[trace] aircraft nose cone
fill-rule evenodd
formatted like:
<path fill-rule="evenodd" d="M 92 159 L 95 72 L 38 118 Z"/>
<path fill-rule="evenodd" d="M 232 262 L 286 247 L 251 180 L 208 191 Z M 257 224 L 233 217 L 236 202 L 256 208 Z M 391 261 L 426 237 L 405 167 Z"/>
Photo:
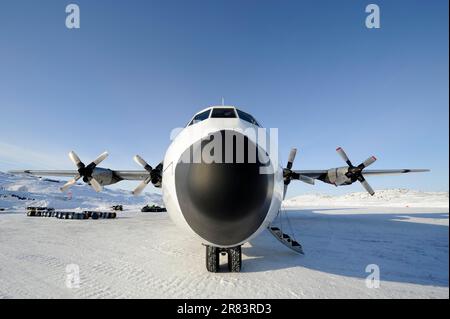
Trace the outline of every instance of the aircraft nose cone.
<path fill-rule="evenodd" d="M 249 149 L 256 151 L 256 145 L 246 137 L 239 133 L 228 131 L 219 131 L 213 138 L 205 139 L 198 144 L 201 147 L 190 147 L 185 152 L 185 159 L 190 157 L 189 162 L 178 162 L 175 172 L 176 189 L 179 205 L 187 223 L 198 235 L 209 242 L 217 245 L 229 246 L 237 244 L 248 238 L 260 227 L 268 212 L 272 196 L 274 175 L 262 173 L 260 168 L 267 165 L 249 155 Z M 202 158 L 200 162 L 193 162 L 196 155 L 204 153 L 208 143 L 213 143 L 214 138 L 222 139 L 221 153 L 214 162 L 206 161 Z M 233 155 L 243 151 L 245 156 L 237 163 L 237 157 L 233 156 L 233 160 L 226 162 L 226 152 L 233 151 Z M 238 135 L 227 150 L 225 139 L 226 134 Z M 244 149 L 240 148 L 237 141 L 244 141 Z"/>

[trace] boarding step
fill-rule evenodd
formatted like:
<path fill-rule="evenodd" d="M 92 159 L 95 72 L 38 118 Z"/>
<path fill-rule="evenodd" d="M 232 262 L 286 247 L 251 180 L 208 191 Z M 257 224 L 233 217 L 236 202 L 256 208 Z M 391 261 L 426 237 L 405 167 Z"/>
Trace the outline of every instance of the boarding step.
<path fill-rule="evenodd" d="M 269 226 L 268 229 L 270 233 L 284 245 L 290 249 L 300 254 L 304 254 L 303 248 L 302 248 L 301 244 L 294 240 L 288 235 L 284 233 L 277 227 Z"/>

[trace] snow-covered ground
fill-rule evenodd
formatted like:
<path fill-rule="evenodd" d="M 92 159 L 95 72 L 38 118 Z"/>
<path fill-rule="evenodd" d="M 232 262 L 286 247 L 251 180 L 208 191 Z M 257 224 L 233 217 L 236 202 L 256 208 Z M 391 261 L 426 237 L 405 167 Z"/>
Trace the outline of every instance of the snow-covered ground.
<path fill-rule="evenodd" d="M 284 207 L 295 207 L 308 205 L 312 206 L 355 207 L 408 207 L 449 208 L 449 192 L 424 192 L 405 189 L 389 189 L 387 190 L 377 190 L 374 196 L 372 196 L 366 192 L 360 192 L 337 196 L 333 196 L 321 194 L 307 194 L 298 196 L 285 201 Z"/>
<path fill-rule="evenodd" d="M 243 273 L 207 273 L 204 263 L 204 248 L 196 240 L 181 232 L 169 219 L 166 213 L 140 213 L 139 208 L 150 202 L 160 203 L 160 196 L 153 194 L 135 198 L 125 191 L 109 190 L 97 195 L 85 185 L 78 185 L 72 189 L 72 200 L 57 190 L 63 184 L 31 177 L 15 176 L 0 173 L 0 208 L 7 209 L 0 213 L 0 298 L 292 298 L 449 298 L 449 244 L 448 193 L 426 193 L 398 190 L 378 192 L 382 199 L 365 199 L 363 194 L 352 194 L 336 198 L 319 195 L 305 195 L 286 202 L 284 215 L 283 228 L 292 230 L 305 249 L 305 256 L 298 256 L 283 246 L 267 232 L 243 246 Z M 125 209 L 116 220 L 60 220 L 53 218 L 25 217 L 24 206 L 38 202 L 60 209 L 107 208 L 114 204 L 123 204 Z M 376 264 L 380 271 L 380 288 L 366 287 L 366 266 Z M 79 265 L 80 288 L 68 288 L 66 267 L 71 264 Z M 13 195 L 36 201 L 21 200 Z"/>
<path fill-rule="evenodd" d="M 148 193 L 138 197 L 131 196 L 130 191 L 105 189 L 101 193 L 97 193 L 90 187 L 81 182 L 71 187 L 68 193 L 62 193 L 59 189 L 67 182 L 48 178 L 40 178 L 28 175 L 13 175 L 0 172 L 0 208 L 11 210 L 23 210 L 28 206 L 37 206 L 52 207 L 56 209 L 76 211 L 80 211 L 88 209 L 109 209 L 112 205 L 121 204 L 125 205 L 130 209 L 134 208 L 139 210 L 143 206 L 150 203 L 161 204 L 162 202 L 161 195 Z M 23 200 L 19 199 L 20 196 Z"/>

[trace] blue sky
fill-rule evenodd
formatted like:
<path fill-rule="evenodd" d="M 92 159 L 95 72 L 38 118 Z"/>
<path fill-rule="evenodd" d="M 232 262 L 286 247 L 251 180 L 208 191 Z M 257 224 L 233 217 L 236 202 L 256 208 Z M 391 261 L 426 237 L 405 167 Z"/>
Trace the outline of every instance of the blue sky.
<path fill-rule="evenodd" d="M 369 179 L 375 189 L 397 187 L 434 191 L 448 190 L 449 142 L 448 1 L 258 1 L 254 0 L 126 1 L 77 1 L 81 11 L 81 29 L 71 31 L 65 27 L 65 7 L 70 1 L 14 1 L 0 2 L 0 170 L 27 168 L 64 169 L 74 168 L 66 154 L 73 149 L 87 162 L 106 149 L 111 153 L 104 166 L 119 169 L 138 169 L 131 156 L 139 153 L 151 163 L 160 162 L 169 143 L 170 130 L 185 124 L 194 112 L 209 105 L 220 104 L 223 95 L 227 104 L 233 104 L 251 113 L 267 127 L 279 127 L 281 155 L 286 158 L 292 145 L 299 148 L 295 169 L 323 169 L 344 164 L 334 151 L 337 146 L 343 146 L 353 161 L 358 163 L 373 154 L 379 159 L 373 168 L 431 168 L 433 173 L 396 177 L 381 177 Z M 362 190 L 359 184 L 336 189 L 328 185 L 311 186 L 296 182 L 290 188 L 290 195 L 313 191 L 333 193 Z M 365 5 L 377 3 L 381 10 L 381 29 L 365 29 Z M 129 188 L 136 183 L 118 185 Z"/>

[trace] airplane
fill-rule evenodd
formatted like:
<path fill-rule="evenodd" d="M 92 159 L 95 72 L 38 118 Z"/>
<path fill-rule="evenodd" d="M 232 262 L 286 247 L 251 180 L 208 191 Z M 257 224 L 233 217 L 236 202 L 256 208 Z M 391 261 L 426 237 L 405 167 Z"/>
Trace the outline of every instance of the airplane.
<path fill-rule="evenodd" d="M 341 147 L 336 150 L 347 166 L 317 170 L 293 170 L 293 164 L 298 149 L 292 148 L 285 168 L 278 163 L 278 149 L 261 141 L 271 139 L 269 135 L 252 115 L 232 106 L 211 106 L 196 113 L 187 124 L 172 141 L 165 154 L 164 160 L 153 168 L 138 154 L 133 158 L 144 170 L 114 170 L 97 167 L 109 154 L 104 152 L 88 165 L 84 164 L 72 150 L 68 155 L 78 170 L 32 170 L 10 171 L 16 174 L 28 174 L 42 176 L 51 176 L 74 177 L 61 188 L 63 192 L 67 190 L 81 179 L 99 192 L 104 186 L 114 184 L 123 180 L 132 180 L 141 181 L 132 194 L 139 195 L 149 183 L 162 190 L 163 201 L 170 217 L 176 224 L 196 237 L 206 248 L 206 267 L 209 272 L 220 272 L 220 255 L 228 255 L 228 271 L 233 272 L 241 272 L 242 262 L 241 246 L 253 239 L 266 229 L 287 247 L 298 253 L 304 253 L 301 245 L 272 224 L 280 210 L 289 185 L 294 180 L 299 180 L 309 184 L 314 184 L 316 180 L 337 186 L 350 185 L 358 181 L 370 195 L 374 195 L 374 191 L 364 176 L 401 174 L 430 171 L 426 169 L 397 169 L 371 170 L 365 169 L 377 160 L 373 155 L 356 167 Z"/>

